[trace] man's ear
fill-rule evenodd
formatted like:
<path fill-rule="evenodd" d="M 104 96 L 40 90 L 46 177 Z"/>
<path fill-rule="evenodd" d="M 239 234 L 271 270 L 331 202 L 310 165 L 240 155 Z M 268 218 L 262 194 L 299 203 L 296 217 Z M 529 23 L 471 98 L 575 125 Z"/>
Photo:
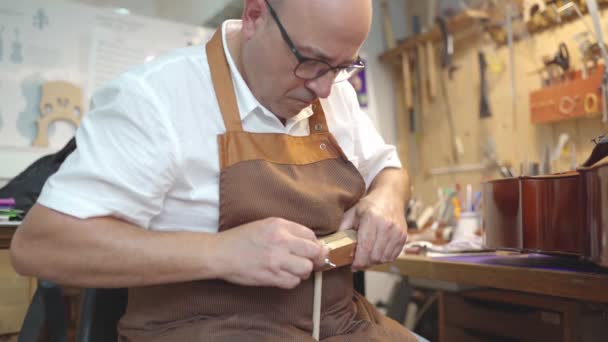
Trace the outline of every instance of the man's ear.
<path fill-rule="evenodd" d="M 246 0 L 242 16 L 242 34 L 244 39 L 248 39 L 252 37 L 255 33 L 257 29 L 261 26 L 262 21 L 265 20 L 266 5 L 264 0 Z"/>

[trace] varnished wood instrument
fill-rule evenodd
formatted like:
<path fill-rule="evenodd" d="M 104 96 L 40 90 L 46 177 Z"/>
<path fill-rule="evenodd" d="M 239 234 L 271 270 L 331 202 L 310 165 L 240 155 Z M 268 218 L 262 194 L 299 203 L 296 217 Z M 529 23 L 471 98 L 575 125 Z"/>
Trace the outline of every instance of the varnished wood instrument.
<path fill-rule="evenodd" d="M 575 171 L 559 174 L 525 177 L 498 179 L 483 183 L 484 215 L 484 241 L 487 248 L 514 250 L 528 252 L 555 253 L 575 255 L 594 262 L 602 266 L 608 267 L 608 161 L 601 162 L 608 154 L 608 137 L 599 137 L 591 155 L 585 163 Z"/>

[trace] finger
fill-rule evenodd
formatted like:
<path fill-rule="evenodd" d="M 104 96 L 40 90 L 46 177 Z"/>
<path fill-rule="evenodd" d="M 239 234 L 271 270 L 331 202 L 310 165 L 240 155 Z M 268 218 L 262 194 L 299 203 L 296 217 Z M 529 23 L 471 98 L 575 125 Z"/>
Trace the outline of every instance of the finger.
<path fill-rule="evenodd" d="M 345 213 L 342 219 L 341 223 L 339 227 L 339 231 L 347 230 L 348 229 L 355 228 L 358 223 L 357 211 L 356 206 L 354 206 Z"/>
<path fill-rule="evenodd" d="M 376 236 L 376 230 L 374 226 L 370 224 L 368 216 L 364 216 L 361 220 L 358 230 L 358 241 L 355 253 L 355 257 L 352 266 L 353 270 L 361 270 L 370 265 L 370 258 Z"/>
<path fill-rule="evenodd" d="M 314 262 L 319 259 L 323 257 L 324 253 L 324 246 L 318 241 L 312 241 L 304 239 L 297 237 L 296 239 L 295 237 L 288 242 L 287 247 L 290 253 L 297 256 L 301 257 L 306 258 Z"/>
<path fill-rule="evenodd" d="M 371 222 L 376 228 L 376 236 L 370 258 L 371 263 L 376 264 L 383 263 L 389 259 L 384 256 L 391 253 L 387 253 L 388 246 L 391 239 L 394 235 L 393 228 L 393 224 L 388 224 L 384 222 L 377 222 L 381 219 L 372 219 Z"/>
<path fill-rule="evenodd" d="M 407 228 L 406 228 L 405 232 L 402 236 L 400 241 L 399 248 L 395 251 L 395 255 L 393 256 L 393 260 L 395 260 L 397 258 L 403 253 L 406 242 L 407 244 L 408 239 Z"/>
<path fill-rule="evenodd" d="M 313 262 L 308 259 L 291 255 L 287 255 L 282 258 L 281 263 L 281 270 L 289 273 L 301 279 L 307 279 L 310 275 L 313 270 Z"/>
<path fill-rule="evenodd" d="M 271 284 L 271 286 L 278 287 L 284 289 L 293 289 L 301 283 L 301 278 L 290 273 L 286 271 L 282 271 L 275 275 Z"/>
<path fill-rule="evenodd" d="M 297 223 L 290 221 L 284 220 L 284 222 L 285 226 L 292 235 L 308 240 L 312 241 L 316 241 L 318 239 L 317 238 L 313 230 L 307 227 Z"/>
<path fill-rule="evenodd" d="M 404 234 L 403 229 L 399 228 L 392 231 L 391 237 L 388 242 L 386 247 L 384 256 L 383 257 L 385 262 L 389 262 L 394 260 L 398 255 L 402 249 L 405 242 Z"/>
<path fill-rule="evenodd" d="M 402 253 L 403 251 L 404 245 L 399 245 L 399 247 L 394 250 L 390 260 L 391 262 L 396 260 Z"/>

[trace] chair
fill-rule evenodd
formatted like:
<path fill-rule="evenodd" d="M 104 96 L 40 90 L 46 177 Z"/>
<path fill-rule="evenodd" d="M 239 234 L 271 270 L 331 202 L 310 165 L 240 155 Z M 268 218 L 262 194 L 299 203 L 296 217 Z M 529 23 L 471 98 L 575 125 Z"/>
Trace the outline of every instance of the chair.
<path fill-rule="evenodd" d="M 82 290 L 80 311 L 76 334 L 76 342 L 98 342 L 117 341 L 117 325 L 126 308 L 127 300 L 127 289 L 100 289 L 88 288 Z M 17 342 L 29 342 L 40 341 L 44 336 L 48 342 L 68 342 L 68 322 L 62 289 L 59 285 L 46 281 L 39 281 L 39 285 L 35 293 L 27 312 Z"/>
<path fill-rule="evenodd" d="M 117 341 L 117 325 L 119 320 L 125 312 L 127 301 L 127 289 L 102 289 L 88 288 L 83 290 L 82 294 L 79 323 L 77 330 L 77 342 L 96 342 Z"/>
<path fill-rule="evenodd" d="M 50 342 L 67 342 L 67 329 L 68 325 L 65 306 L 63 299 L 63 292 L 60 286 L 51 282 L 40 280 L 27 312 L 18 338 L 18 342 L 26 342 L 39 341 L 45 334 Z"/>

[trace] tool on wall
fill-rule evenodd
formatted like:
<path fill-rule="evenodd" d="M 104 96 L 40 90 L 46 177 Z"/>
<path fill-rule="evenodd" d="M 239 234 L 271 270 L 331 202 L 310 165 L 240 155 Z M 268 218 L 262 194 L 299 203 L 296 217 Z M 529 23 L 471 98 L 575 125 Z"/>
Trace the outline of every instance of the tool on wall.
<path fill-rule="evenodd" d="M 438 11 L 437 4 L 438 0 L 426 0 L 428 6 L 427 9 L 426 27 L 431 27 L 433 24 Z"/>
<path fill-rule="evenodd" d="M 582 75 L 583 79 L 587 79 L 588 75 L 588 68 L 587 61 L 592 59 L 592 52 L 594 48 L 599 48 L 599 44 L 595 43 L 593 45 L 589 39 L 589 36 L 594 36 L 591 29 L 588 24 L 584 17 L 578 4 L 573 1 L 571 1 L 556 9 L 555 10 L 556 14 L 560 17 L 562 12 L 574 10 L 578 17 L 585 27 L 585 31 L 575 35 L 574 39 L 579 43 L 579 48 L 583 56 Z"/>
<path fill-rule="evenodd" d="M 599 60 L 602 60 L 602 54 L 600 45 L 597 42 L 593 43 L 590 38 L 591 34 L 585 31 L 575 34 L 573 38 L 578 44 L 579 51 L 582 57 L 582 79 L 586 80 L 591 72 L 597 69 Z"/>
<path fill-rule="evenodd" d="M 545 0 L 524 0 L 523 5 L 523 19 L 526 24 L 531 21 L 533 17 L 537 14 L 542 13 L 546 10 L 546 5 Z"/>
<path fill-rule="evenodd" d="M 426 43 L 426 50 L 428 65 L 428 92 L 430 101 L 434 101 L 437 95 L 437 76 L 436 65 L 435 48 L 433 43 L 434 42 L 430 41 Z"/>
<path fill-rule="evenodd" d="M 562 81 L 566 78 L 566 74 L 570 69 L 570 56 L 569 51 L 565 43 L 561 42 L 559 46 L 558 51 L 553 58 L 547 58 L 544 60 L 545 70 L 548 75 L 548 79 L 545 83 L 547 85 L 554 84 L 557 82 Z"/>
<path fill-rule="evenodd" d="M 442 17 L 437 17 L 436 21 L 441 31 L 443 39 L 442 68 L 448 70 L 448 74 L 450 81 L 453 77 L 453 73 L 459 68 L 453 64 L 454 48 L 454 41 L 453 36 L 450 31 L 446 20 Z"/>
<path fill-rule="evenodd" d="M 401 57 L 402 61 L 402 74 L 404 86 L 403 88 L 404 92 L 404 101 L 406 111 L 409 118 L 410 128 L 410 132 L 412 133 L 416 132 L 416 127 L 417 125 L 414 114 L 413 89 L 409 58 L 407 52 L 404 52 Z"/>
<path fill-rule="evenodd" d="M 460 156 L 464 154 L 464 147 L 461 139 L 456 133 L 451 106 L 451 104 L 447 88 L 447 81 L 445 78 L 445 72 L 442 72 L 442 79 L 440 83 L 445 103 L 447 120 L 450 133 L 450 136 L 452 140 L 452 158 L 455 163 L 459 163 L 460 159 Z"/>
<path fill-rule="evenodd" d="M 517 94 L 517 90 L 515 74 L 516 70 L 515 62 L 514 47 L 513 20 L 513 9 L 510 3 L 507 5 L 506 16 L 506 20 L 507 38 L 509 50 L 509 57 L 510 79 L 510 87 L 512 102 L 512 109 L 513 131 L 517 130 L 516 102 Z"/>
<path fill-rule="evenodd" d="M 478 54 L 480 71 L 480 118 L 484 118 L 491 117 L 492 115 L 489 102 L 488 86 L 487 81 L 487 64 L 486 59 L 484 53 L 480 51 Z"/>
<path fill-rule="evenodd" d="M 563 42 L 561 42 L 559 46 L 558 52 L 555 55 L 553 59 L 549 60 L 546 64 L 547 65 L 555 65 L 559 66 L 562 70 L 563 72 L 567 72 L 570 68 L 570 56 L 569 51 L 567 45 Z"/>
<path fill-rule="evenodd" d="M 428 97 L 429 101 L 433 102 L 437 95 L 437 62 L 435 50 L 435 46 L 433 40 L 426 41 L 426 54 L 428 70 L 427 69 L 428 87 Z M 428 5 L 427 12 L 427 20 L 426 22 L 429 27 L 433 25 L 437 12 L 437 0 L 427 0 Z"/>
<path fill-rule="evenodd" d="M 427 89 L 428 80 L 427 63 L 431 63 L 429 62 L 426 56 L 426 50 L 425 45 L 421 43 L 417 45 L 417 88 L 417 95 L 419 103 L 419 114 L 422 116 L 426 116 L 428 111 L 427 112 L 427 107 L 428 87 Z"/>
<path fill-rule="evenodd" d="M 447 88 L 448 80 L 443 76 L 447 73 L 449 81 L 453 78 L 453 74 L 458 68 L 453 64 L 454 48 L 454 41 L 453 36 L 450 32 L 446 20 L 441 17 L 437 17 L 436 21 L 441 31 L 443 38 L 442 65 L 443 72 L 441 74 L 441 88 L 445 102 L 446 108 L 446 113 L 450 134 L 452 141 L 452 158 L 455 163 L 459 163 L 460 156 L 464 154 L 464 148 L 460 137 L 456 134 L 450 100 Z"/>
<path fill-rule="evenodd" d="M 389 7 L 388 0 L 381 0 L 382 13 L 383 23 L 383 31 L 386 45 L 387 49 L 392 49 L 396 47 L 396 41 L 394 35 L 391 16 L 390 15 L 390 11 Z"/>
<path fill-rule="evenodd" d="M 529 74 L 541 74 L 541 84 L 545 87 L 558 83 L 565 80 L 571 64 L 569 51 L 565 43 L 561 42 L 557 52 L 552 56 L 543 56 L 543 67 L 529 72 Z"/>
<path fill-rule="evenodd" d="M 601 89 L 603 107 L 602 110 L 602 122 L 606 124 L 608 121 L 608 55 L 603 37 L 602 29 L 600 19 L 598 5 L 596 0 L 587 0 L 587 6 L 595 28 L 596 39 L 601 50 L 604 61 L 604 72 Z"/>

